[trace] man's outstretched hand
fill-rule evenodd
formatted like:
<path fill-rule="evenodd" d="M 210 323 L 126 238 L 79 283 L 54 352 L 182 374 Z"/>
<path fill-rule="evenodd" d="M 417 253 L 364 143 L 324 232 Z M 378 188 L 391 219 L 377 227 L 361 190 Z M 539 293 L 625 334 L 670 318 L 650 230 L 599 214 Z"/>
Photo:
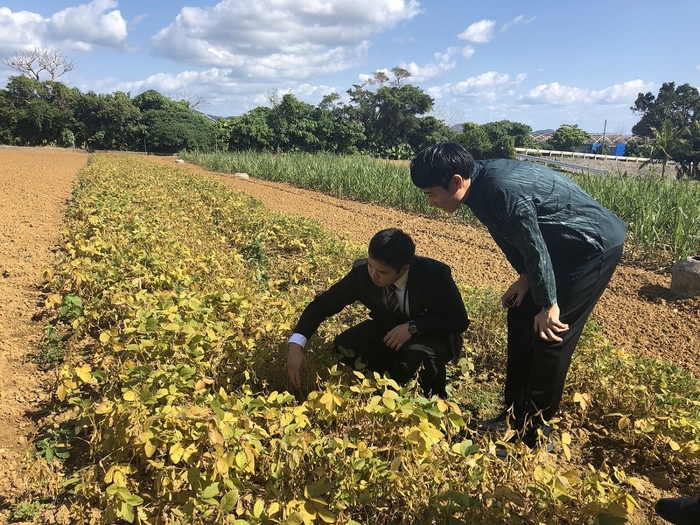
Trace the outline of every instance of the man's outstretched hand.
<path fill-rule="evenodd" d="M 289 343 L 288 347 L 287 366 L 289 378 L 295 388 L 301 388 L 301 371 L 305 364 L 305 355 L 301 346 L 295 343 Z"/>

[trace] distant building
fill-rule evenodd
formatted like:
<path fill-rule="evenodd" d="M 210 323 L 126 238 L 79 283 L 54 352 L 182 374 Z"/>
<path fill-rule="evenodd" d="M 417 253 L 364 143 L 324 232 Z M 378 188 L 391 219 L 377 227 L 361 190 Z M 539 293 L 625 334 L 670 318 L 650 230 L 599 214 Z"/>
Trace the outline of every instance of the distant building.
<path fill-rule="evenodd" d="M 589 133 L 590 138 L 576 150 L 582 153 L 594 153 L 618 156 L 624 156 L 625 150 L 625 146 L 629 141 L 639 139 L 638 136 L 614 133 Z M 531 135 L 535 142 L 544 143 L 550 139 L 554 130 L 544 130 L 532 132 Z M 607 149 L 606 151 L 600 151 L 604 136 Z"/>

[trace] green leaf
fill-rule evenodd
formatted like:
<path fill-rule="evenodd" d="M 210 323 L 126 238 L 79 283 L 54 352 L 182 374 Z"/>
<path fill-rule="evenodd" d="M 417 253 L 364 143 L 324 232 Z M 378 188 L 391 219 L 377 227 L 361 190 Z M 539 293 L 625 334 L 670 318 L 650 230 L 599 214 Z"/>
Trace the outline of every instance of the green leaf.
<path fill-rule="evenodd" d="M 135 517 L 132 506 L 125 502 L 122 502 L 119 507 L 117 513 L 125 520 L 130 523 L 133 523 Z"/>
<path fill-rule="evenodd" d="M 218 482 L 214 482 L 208 486 L 203 490 L 201 494 L 202 498 L 207 499 L 213 498 L 214 497 L 218 494 L 219 490 L 218 486 L 219 484 Z"/>
<path fill-rule="evenodd" d="M 234 509 L 239 499 L 239 492 L 235 489 L 226 493 L 221 499 L 220 506 L 223 511 L 230 511 Z"/>

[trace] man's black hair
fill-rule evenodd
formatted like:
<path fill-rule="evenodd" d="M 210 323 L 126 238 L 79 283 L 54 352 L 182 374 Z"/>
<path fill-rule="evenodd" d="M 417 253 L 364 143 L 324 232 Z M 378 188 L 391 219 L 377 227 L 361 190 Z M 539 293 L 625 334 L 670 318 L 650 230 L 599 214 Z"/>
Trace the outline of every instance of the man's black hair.
<path fill-rule="evenodd" d="M 436 186 L 448 189 L 449 182 L 456 173 L 466 179 L 470 179 L 475 170 L 475 162 L 471 154 L 462 146 L 453 142 L 442 142 L 427 147 L 420 151 L 410 163 L 410 173 L 413 184 L 421 189 Z"/>
<path fill-rule="evenodd" d="M 391 228 L 380 231 L 374 235 L 369 244 L 368 252 L 370 257 L 389 266 L 398 271 L 405 266 L 411 264 L 415 253 L 415 245 L 411 237 L 400 229 Z"/>

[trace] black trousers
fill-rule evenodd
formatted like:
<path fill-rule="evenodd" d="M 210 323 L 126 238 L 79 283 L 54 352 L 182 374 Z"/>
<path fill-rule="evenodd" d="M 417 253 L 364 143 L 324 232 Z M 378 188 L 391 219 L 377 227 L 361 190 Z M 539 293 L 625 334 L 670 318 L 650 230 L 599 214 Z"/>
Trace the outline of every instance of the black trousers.
<path fill-rule="evenodd" d="M 419 377 L 419 382 L 426 396 L 437 395 L 446 398 L 446 364 L 450 358 L 448 337 L 419 335 L 414 336 L 397 351 L 387 347 L 383 340 L 387 332 L 378 322 L 370 319 L 353 326 L 336 337 L 333 350 L 341 354 L 340 348 L 352 351 L 353 356 L 345 356 L 340 361 L 354 368 L 357 358 L 370 370 L 380 373 L 388 373 L 398 384 L 404 384 L 412 378 L 422 363 L 423 369 Z"/>
<path fill-rule="evenodd" d="M 557 295 L 561 321 L 569 325 L 569 331 L 558 334 L 564 342 L 548 342 L 541 339 L 534 331 L 534 317 L 541 311 L 541 307 L 535 304 L 529 291 L 526 295 L 520 307 L 510 308 L 507 315 L 508 329 L 508 357 L 505 390 L 505 407 L 513 407 L 515 417 L 520 418 L 534 415 L 541 411 L 544 420 L 551 419 L 559 408 L 566 377 L 574 350 L 588 317 L 607 286 L 622 255 L 622 246 L 606 251 L 577 270 L 569 272 L 564 279 L 557 278 Z"/>

